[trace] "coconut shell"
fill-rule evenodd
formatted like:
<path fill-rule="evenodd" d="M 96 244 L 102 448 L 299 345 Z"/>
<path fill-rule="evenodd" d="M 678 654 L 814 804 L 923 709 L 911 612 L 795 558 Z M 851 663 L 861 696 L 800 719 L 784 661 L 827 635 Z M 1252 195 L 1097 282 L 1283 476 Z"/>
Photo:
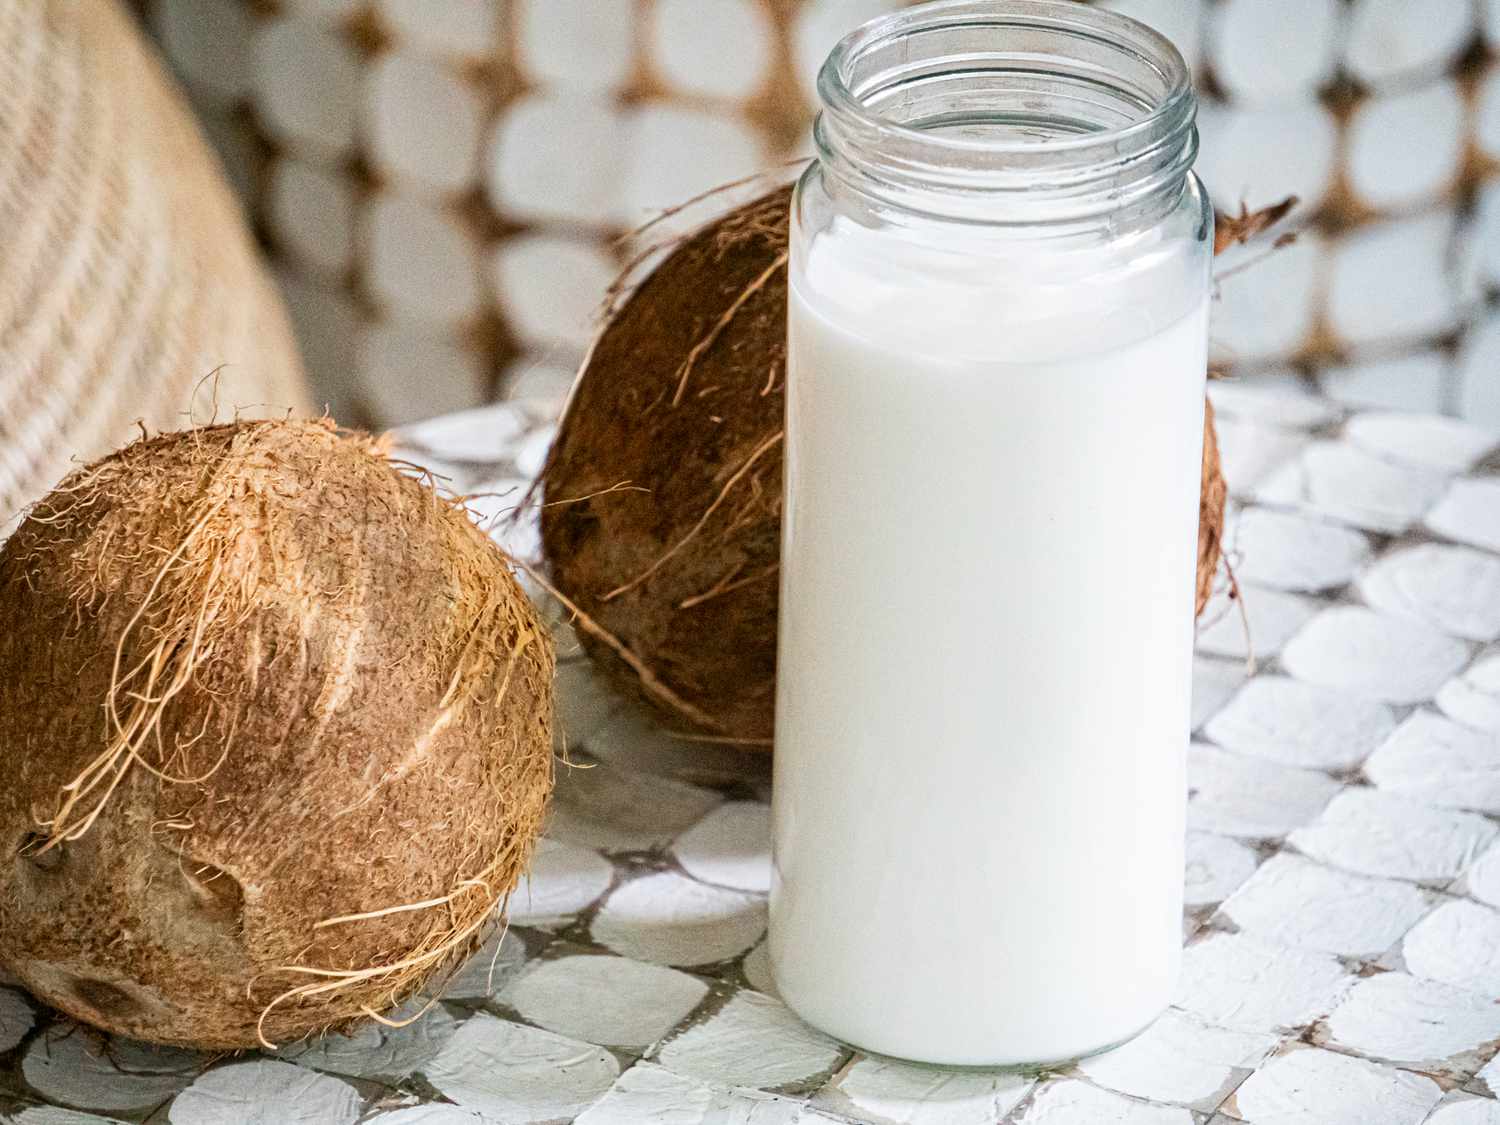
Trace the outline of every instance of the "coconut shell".
<path fill-rule="evenodd" d="M 1228 489 L 1222 470 L 1212 402 L 1205 399 L 1205 413 L 1201 475 L 1198 552 L 1196 575 L 1195 615 L 1201 615 L 1212 593 L 1221 557 Z"/>
<path fill-rule="evenodd" d="M 453 504 L 388 461 L 374 440 L 313 421 L 225 425 L 143 440 L 75 473 L 34 508 L 0 554 L 0 856 L 0 960 L 40 998 L 80 1020 L 138 1039 L 207 1049 L 282 1042 L 395 1006 L 478 944 L 529 859 L 551 785 L 551 643 L 497 547 Z"/>
<path fill-rule="evenodd" d="M 781 447 L 774 440 L 783 425 L 787 285 L 786 262 L 791 188 L 785 187 L 738 208 L 684 240 L 632 293 L 600 333 L 576 384 L 543 476 L 542 545 L 556 590 L 578 610 L 586 647 L 616 685 L 655 704 L 679 730 L 769 746 L 773 724 L 781 496 Z M 1199 613 L 1207 599 L 1219 560 L 1225 494 L 1211 414 L 1206 412 L 1197 596 Z"/>

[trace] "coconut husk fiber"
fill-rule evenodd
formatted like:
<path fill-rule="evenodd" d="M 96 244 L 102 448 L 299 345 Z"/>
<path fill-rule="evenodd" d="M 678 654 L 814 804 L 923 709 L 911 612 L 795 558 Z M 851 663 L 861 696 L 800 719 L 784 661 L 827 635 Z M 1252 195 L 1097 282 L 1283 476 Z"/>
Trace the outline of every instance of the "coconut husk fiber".
<path fill-rule="evenodd" d="M 95 459 L 131 438 L 138 418 L 154 429 L 175 429 L 211 419 L 213 393 L 222 409 L 252 418 L 307 412 L 310 405 L 287 317 L 221 170 L 180 94 L 117 0 L 10 0 L 0 4 L 0 401 L 0 536 L 18 511 L 57 482 L 77 460 Z M 195 389 L 212 370 L 219 373 L 195 398 Z"/>
<path fill-rule="evenodd" d="M 579 374 L 542 479 L 542 545 L 556 592 L 577 612 L 581 636 L 594 659 L 618 687 L 653 704 L 676 730 L 716 740 L 770 746 L 773 723 L 779 552 L 788 227 L 791 187 L 783 187 L 728 213 L 682 240 L 610 317 Z M 1219 563 L 1226 493 L 1211 410 L 1206 408 L 1196 594 L 1198 613 L 1209 599 Z M 1217 248 L 1251 237 L 1286 213 L 1290 201 L 1267 220 L 1265 211 L 1224 217 Z"/>
<path fill-rule="evenodd" d="M 529 860 L 552 782 L 551 639 L 515 581 L 504 554 L 450 501 L 388 460 L 375 440 L 319 422 L 272 421 L 223 425 L 144 439 L 75 473 L 35 506 L 0 552 L 0 856 L 0 960 L 40 998 L 83 1021 L 139 1039 L 205 1049 L 280 1043 L 394 1007 L 479 944 Z"/>

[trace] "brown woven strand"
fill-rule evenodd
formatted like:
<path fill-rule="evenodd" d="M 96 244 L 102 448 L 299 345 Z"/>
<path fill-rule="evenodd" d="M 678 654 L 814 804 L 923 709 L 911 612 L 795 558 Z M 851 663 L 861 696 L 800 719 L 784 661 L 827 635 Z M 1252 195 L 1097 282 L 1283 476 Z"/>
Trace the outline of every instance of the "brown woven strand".
<path fill-rule="evenodd" d="M 181 97 L 117 0 L 0 0 L 0 409 L 0 536 L 20 508 L 49 489 L 76 460 L 92 459 L 130 438 L 138 420 L 153 429 L 179 429 L 196 421 L 278 415 L 309 410 L 303 375 L 287 319 L 220 168 Z"/>

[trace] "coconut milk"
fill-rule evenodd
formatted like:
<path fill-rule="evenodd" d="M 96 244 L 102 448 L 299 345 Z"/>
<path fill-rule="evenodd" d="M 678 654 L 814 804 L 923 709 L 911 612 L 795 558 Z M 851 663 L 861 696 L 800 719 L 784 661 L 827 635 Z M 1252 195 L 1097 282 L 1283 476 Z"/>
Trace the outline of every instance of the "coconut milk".
<path fill-rule="evenodd" d="M 1185 784 L 1206 335 L 1203 270 L 1145 242 L 1038 251 L 1023 242 L 978 251 L 965 231 L 962 254 L 837 220 L 792 261 L 774 805 L 775 860 L 769 948 L 779 992 L 809 1022 L 865 1049 L 930 1062 L 991 1065 L 1068 1058 L 1105 1047 L 1142 1029 L 1169 1003 L 1180 955 Z"/>

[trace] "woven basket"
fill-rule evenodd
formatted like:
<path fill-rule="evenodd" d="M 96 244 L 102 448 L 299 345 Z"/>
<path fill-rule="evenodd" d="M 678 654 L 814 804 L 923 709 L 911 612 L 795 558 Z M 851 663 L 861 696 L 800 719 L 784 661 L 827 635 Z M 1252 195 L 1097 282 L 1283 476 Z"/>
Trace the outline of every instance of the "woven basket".
<path fill-rule="evenodd" d="M 93 458 L 130 438 L 138 421 L 151 429 L 170 429 L 234 416 L 305 411 L 309 404 L 290 326 L 220 169 L 166 73 L 116 0 L 0 0 L 0 407 L 0 534 L 19 508 L 52 486 L 75 460 Z"/>

